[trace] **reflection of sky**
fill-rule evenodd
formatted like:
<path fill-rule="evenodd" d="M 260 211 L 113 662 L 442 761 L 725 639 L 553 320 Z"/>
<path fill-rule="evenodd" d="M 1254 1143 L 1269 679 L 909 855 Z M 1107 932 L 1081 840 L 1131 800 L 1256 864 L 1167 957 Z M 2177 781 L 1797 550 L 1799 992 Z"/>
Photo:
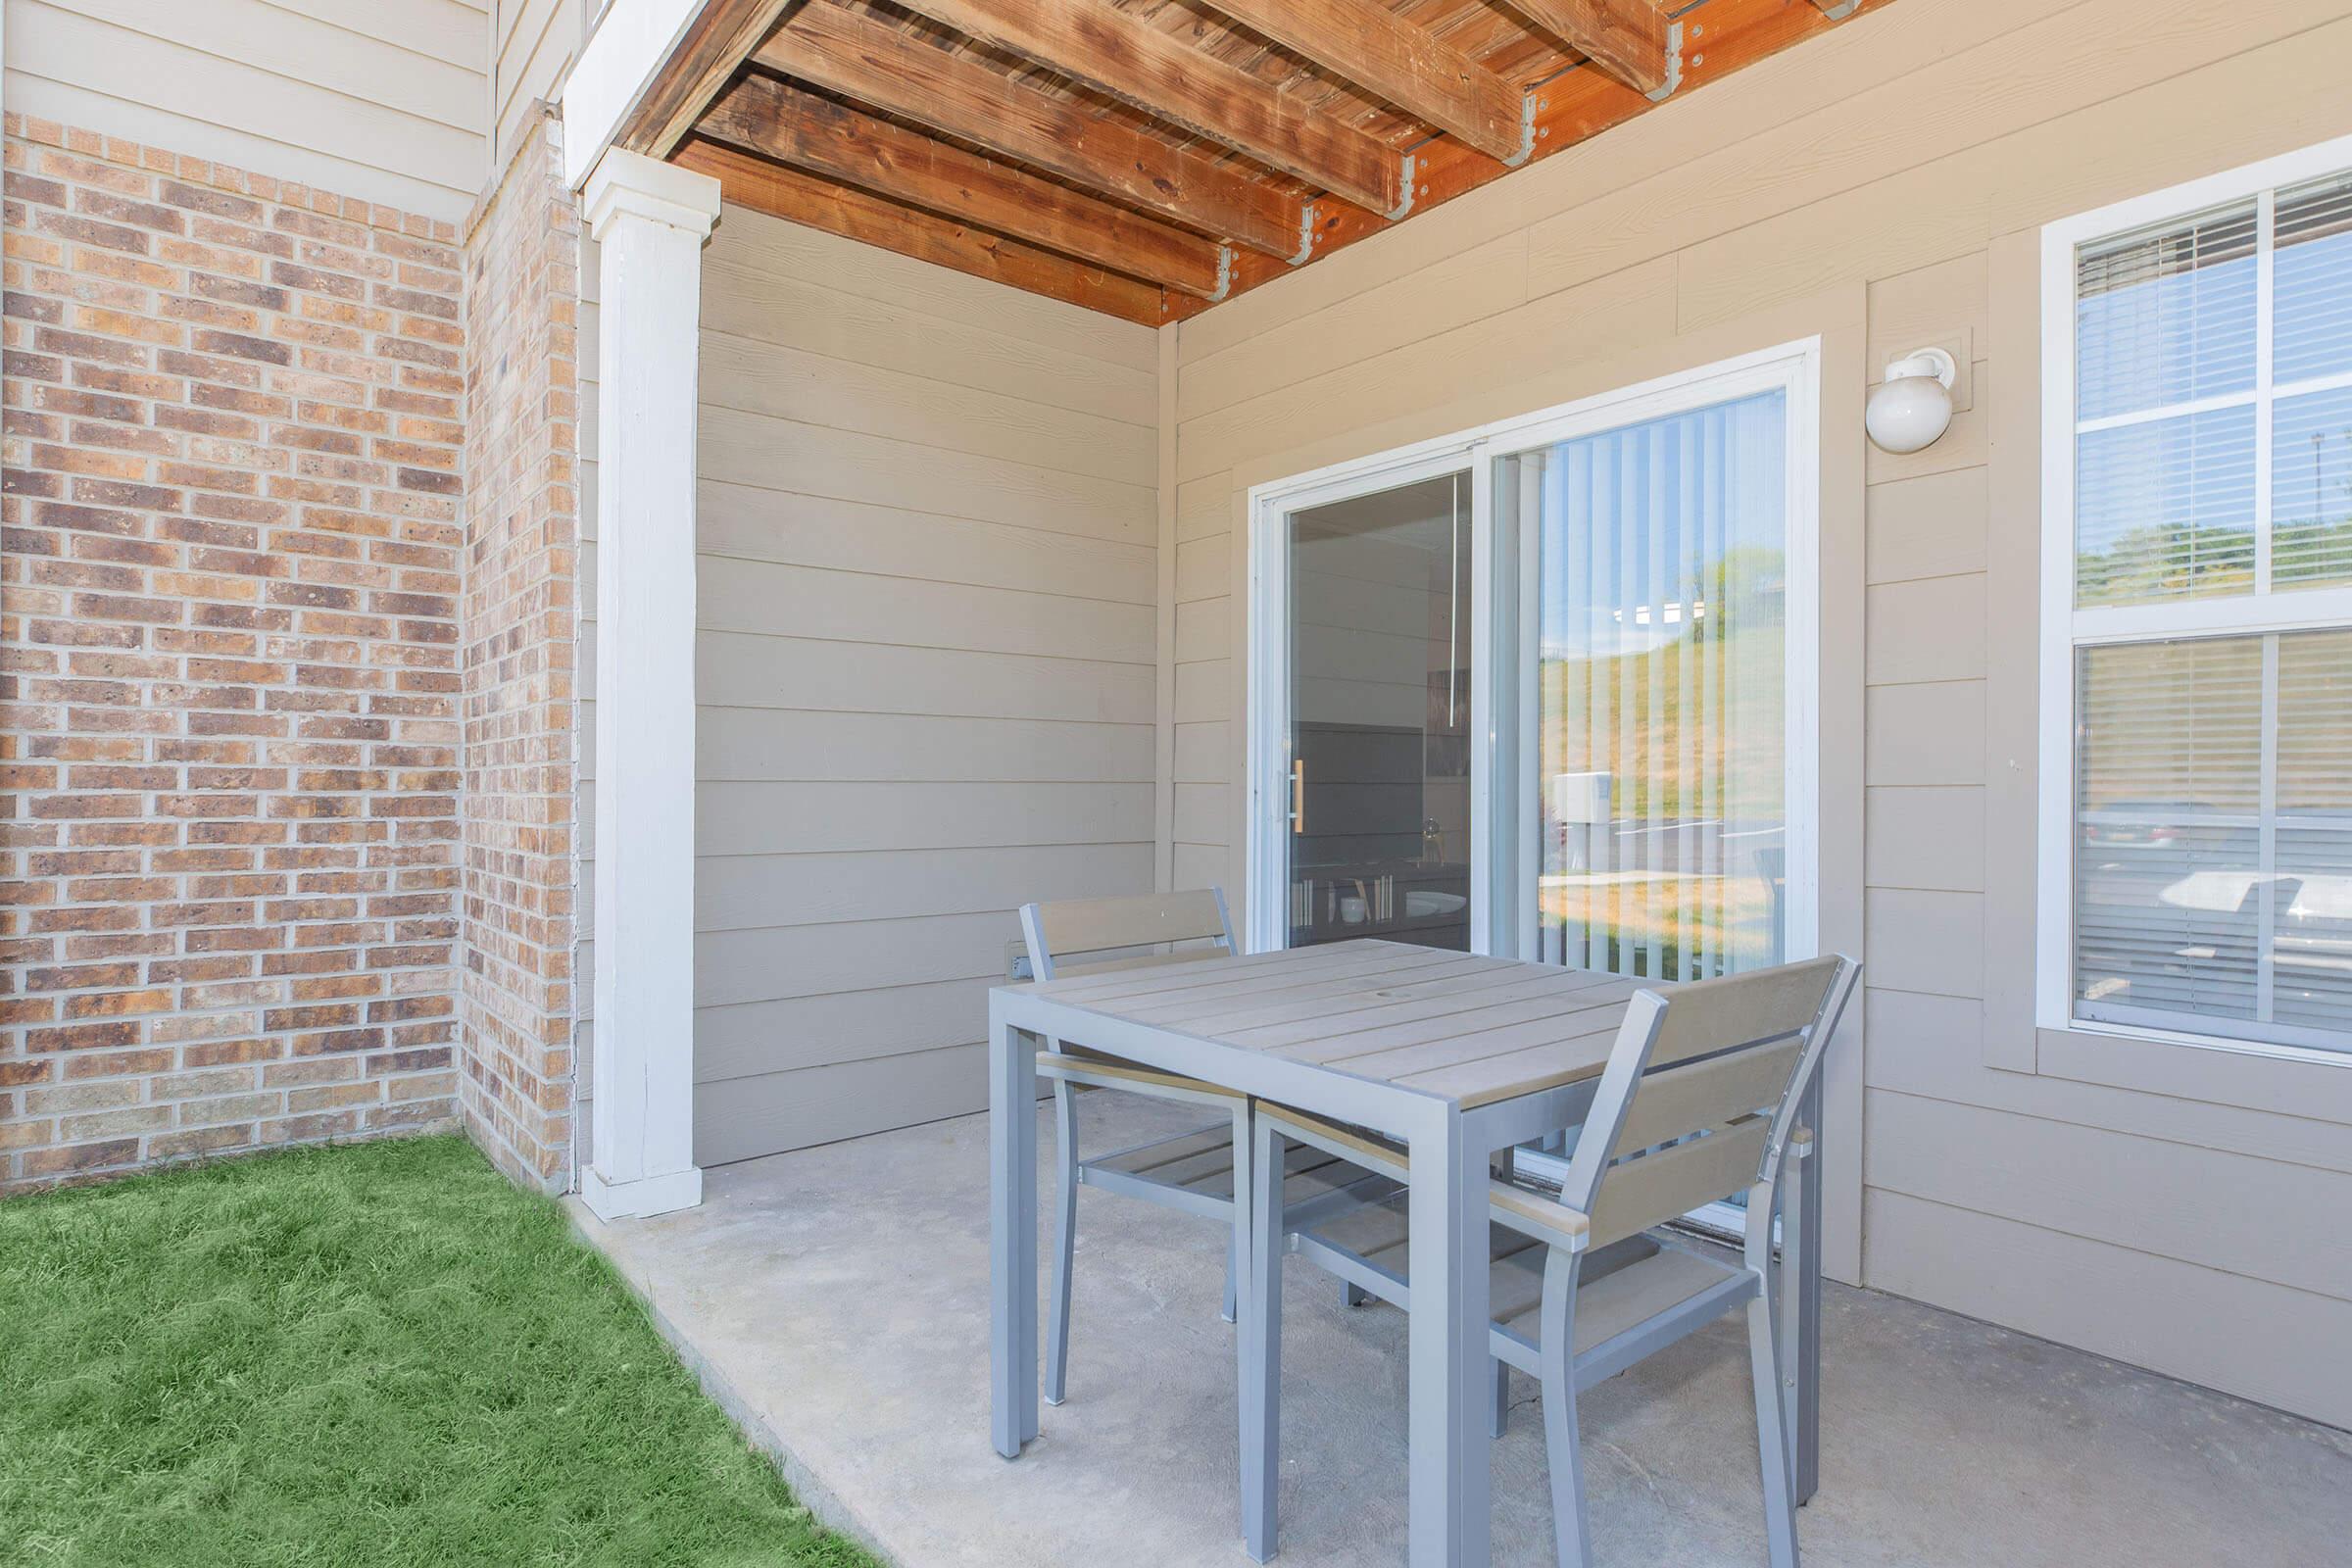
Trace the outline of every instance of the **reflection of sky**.
<path fill-rule="evenodd" d="M 2228 214 L 2209 215 L 2200 225 L 2194 250 L 2205 264 L 2175 271 L 2157 270 L 2160 266 L 2180 266 L 2181 242 L 2145 241 L 2116 250 L 2106 286 L 2078 300 L 2078 417 L 2091 419 L 2245 390 L 2254 384 L 2257 267 L 2252 251 L 2252 203 Z M 2084 270 L 2097 278 L 2102 270 L 2093 261 Z"/>
<path fill-rule="evenodd" d="M 1684 634 L 1692 619 L 1704 621 L 1709 596 L 1720 593 L 1727 561 L 1740 554 L 1734 586 L 1741 599 L 1780 595 L 1785 501 L 1785 392 L 1775 391 L 1560 443 L 1541 454 L 1542 654 L 1546 659 L 1598 658 L 1648 651 Z"/>

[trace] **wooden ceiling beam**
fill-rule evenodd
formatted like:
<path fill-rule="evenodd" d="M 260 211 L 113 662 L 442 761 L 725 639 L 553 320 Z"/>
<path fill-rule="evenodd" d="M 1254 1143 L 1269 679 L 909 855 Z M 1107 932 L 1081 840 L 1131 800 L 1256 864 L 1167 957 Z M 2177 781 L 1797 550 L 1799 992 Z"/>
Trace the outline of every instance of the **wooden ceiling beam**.
<path fill-rule="evenodd" d="M 1840 17 L 1792 0 L 1711 0 L 1700 14 L 1706 25 L 1704 60 L 1691 63 L 1689 86 L 1695 87 L 1842 24 Z M 1561 152 L 1655 107 L 1655 101 L 1605 74 L 1579 70 L 1566 73 L 1538 88 L 1536 160 Z M 1505 166 L 1457 142 L 1440 141 L 1423 149 L 1416 161 L 1415 216 L 1510 172 Z M 1316 259 L 1396 225 L 1367 213 L 1330 203 L 1316 207 L 1313 242 Z M 1231 293 L 1237 296 L 1293 270 L 1247 254 L 1237 261 Z M 1170 297 L 1170 319 L 1186 319 L 1209 307 L 1198 300 Z M 1856 0 L 1855 12 L 1882 10 L 1890 0 Z"/>
<path fill-rule="evenodd" d="M 777 30 L 751 58 L 762 68 L 802 79 L 1084 186 L 1279 259 L 1297 259 L 1303 251 L 1301 203 L 1233 167 L 1056 97 L 980 61 L 949 52 L 862 12 L 816 0 Z"/>
<path fill-rule="evenodd" d="M 1100 0 L 899 0 L 906 8 L 991 46 L 1011 52 L 1120 99 L 1143 112 L 1238 151 L 1373 212 L 1386 213 L 1401 205 L 1401 160 L 1378 139 L 1298 100 L 1248 73 Z"/>
<path fill-rule="evenodd" d="M 665 158 L 692 129 L 695 122 L 793 0 L 709 0 L 677 42 L 653 83 L 616 128 L 615 144 L 655 158 Z"/>
<path fill-rule="evenodd" d="M 1167 296 L 1156 286 L 1037 248 L 699 139 L 690 139 L 670 161 L 719 179 L 725 201 L 993 281 L 1146 325 L 1165 321 Z"/>
<path fill-rule="evenodd" d="M 1136 214 L 813 93 L 758 74 L 745 76 L 710 107 L 696 127 L 708 139 L 1070 256 L 1211 299 L 1221 297 L 1231 256 L 1217 243 Z"/>
<path fill-rule="evenodd" d="M 1682 74 L 1678 31 L 1658 0 L 1505 0 L 1511 8 L 1588 57 L 1595 67 L 1648 97 L 1663 98 L 1679 84 Z"/>
<path fill-rule="evenodd" d="M 1208 0 L 1214 8 L 1295 53 L 1495 158 L 1516 163 L 1529 153 L 1525 96 L 1503 77 L 1424 27 L 1401 19 L 1373 0 Z"/>

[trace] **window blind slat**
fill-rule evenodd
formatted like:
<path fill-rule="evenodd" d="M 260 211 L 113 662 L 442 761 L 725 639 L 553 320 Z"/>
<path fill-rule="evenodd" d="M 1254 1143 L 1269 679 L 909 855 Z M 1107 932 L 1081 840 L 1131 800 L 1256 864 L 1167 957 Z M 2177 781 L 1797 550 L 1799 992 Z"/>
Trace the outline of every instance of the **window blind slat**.
<path fill-rule="evenodd" d="M 2257 207 L 2251 200 L 2192 219 L 2082 248 L 2078 257 L 2078 416 L 2091 419 L 2246 390 L 2252 386 L 2255 370 Z"/>

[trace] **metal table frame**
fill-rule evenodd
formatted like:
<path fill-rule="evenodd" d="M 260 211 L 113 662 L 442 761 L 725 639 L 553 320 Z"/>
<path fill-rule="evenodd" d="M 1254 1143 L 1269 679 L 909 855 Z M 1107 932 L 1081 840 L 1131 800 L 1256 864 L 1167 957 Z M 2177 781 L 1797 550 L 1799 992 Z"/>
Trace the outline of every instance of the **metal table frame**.
<path fill-rule="evenodd" d="M 993 1440 L 1000 1454 L 1013 1459 L 1040 1431 L 1036 1036 L 1082 1041 L 1091 1049 L 1385 1134 L 1410 1148 L 1408 1270 L 1415 1286 L 1408 1335 L 1408 1560 L 1416 1568 L 1479 1568 L 1490 1560 L 1490 1432 L 1488 1182 L 1494 1153 L 1583 1121 L 1598 1082 L 1594 1078 L 1471 1107 L 1429 1094 L 1107 1014 L 1054 999 L 1028 985 L 993 989 L 989 1005 Z M 1798 1292 L 1801 1352 L 1796 1376 L 1798 1501 L 1811 1497 L 1816 1470 L 1820 1248 L 1804 1247 Z M 1819 1157 L 1803 1161 L 1802 1234 L 1819 1237 Z M 1241 1423 L 1253 1424 L 1255 1392 L 1243 1388 Z"/>

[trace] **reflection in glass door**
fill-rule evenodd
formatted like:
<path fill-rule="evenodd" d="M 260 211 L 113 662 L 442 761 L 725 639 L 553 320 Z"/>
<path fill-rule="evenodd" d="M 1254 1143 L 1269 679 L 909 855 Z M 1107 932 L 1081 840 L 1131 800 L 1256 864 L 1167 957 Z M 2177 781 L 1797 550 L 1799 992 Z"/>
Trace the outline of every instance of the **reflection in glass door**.
<path fill-rule="evenodd" d="M 1471 710 L 1470 486 L 1468 471 L 1453 471 L 1293 511 L 1285 514 L 1287 666 L 1287 945 L 1297 947 L 1370 936 L 1465 951 L 1470 947 Z"/>
<path fill-rule="evenodd" d="M 1683 981 L 1777 963 L 1788 953 L 1788 392 L 1777 387 L 1512 453 L 1495 461 L 1494 501 L 1500 527 L 1519 540 L 1534 582 L 1533 750 L 1536 842 L 1535 956 L 1545 961 L 1649 979 Z"/>

